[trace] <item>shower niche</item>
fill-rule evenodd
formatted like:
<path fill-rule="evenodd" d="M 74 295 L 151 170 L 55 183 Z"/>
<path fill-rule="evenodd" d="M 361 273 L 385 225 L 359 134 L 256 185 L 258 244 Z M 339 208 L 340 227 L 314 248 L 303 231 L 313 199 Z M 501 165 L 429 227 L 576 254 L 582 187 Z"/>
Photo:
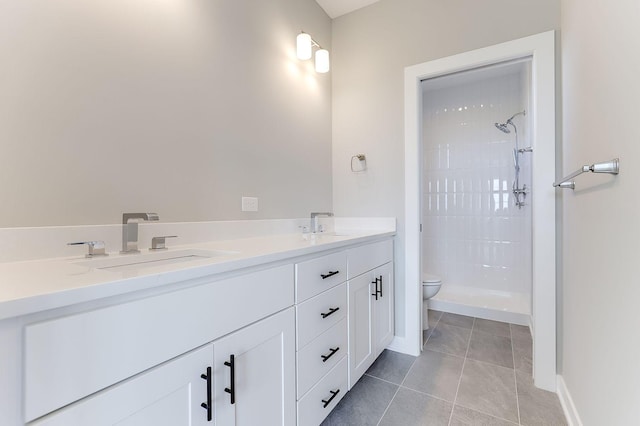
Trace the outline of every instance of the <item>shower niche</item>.
<path fill-rule="evenodd" d="M 531 194 L 535 189 L 532 184 L 532 168 L 531 107 L 531 60 L 526 58 L 422 81 L 423 100 L 422 145 L 422 271 L 440 276 L 442 280 L 442 290 L 428 303 L 432 309 L 527 325 L 531 316 L 532 258 Z"/>

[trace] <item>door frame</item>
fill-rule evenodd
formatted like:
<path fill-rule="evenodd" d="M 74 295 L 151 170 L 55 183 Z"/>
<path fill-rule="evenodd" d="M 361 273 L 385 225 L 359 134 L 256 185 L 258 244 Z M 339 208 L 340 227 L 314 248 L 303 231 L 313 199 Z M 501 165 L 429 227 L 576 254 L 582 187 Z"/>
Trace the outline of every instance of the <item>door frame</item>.
<path fill-rule="evenodd" d="M 531 193 L 532 219 L 532 319 L 534 383 L 538 388 L 556 392 L 556 226 L 555 222 L 556 194 L 552 186 L 555 176 L 556 157 L 555 86 L 555 31 L 539 34 L 443 58 L 411 66 L 405 68 L 405 230 L 406 334 L 407 342 L 419 351 L 422 331 L 421 249 L 421 181 L 422 153 L 421 145 L 422 125 L 422 93 L 421 82 L 426 79 L 531 56 L 532 78 L 531 96 L 532 100 L 532 187 L 536 189 Z"/>

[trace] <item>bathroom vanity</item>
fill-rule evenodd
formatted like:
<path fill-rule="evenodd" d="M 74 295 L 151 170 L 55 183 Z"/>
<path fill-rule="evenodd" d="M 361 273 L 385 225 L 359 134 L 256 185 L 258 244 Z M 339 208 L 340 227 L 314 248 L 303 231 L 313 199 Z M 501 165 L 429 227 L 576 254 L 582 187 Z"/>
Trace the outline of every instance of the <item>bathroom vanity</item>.
<path fill-rule="evenodd" d="M 169 250 L 160 263 L 150 266 L 125 266 L 116 256 L 91 264 L 92 260 L 58 259 L 0 264 L 3 292 L 11 280 L 20 294 L 0 301 L 0 364 L 0 423 L 8 425 L 211 425 L 319 425 L 393 338 L 393 232 L 374 232 L 360 235 L 278 236 L 231 240 Z M 170 254 L 190 252 L 193 258 L 178 262 Z"/>

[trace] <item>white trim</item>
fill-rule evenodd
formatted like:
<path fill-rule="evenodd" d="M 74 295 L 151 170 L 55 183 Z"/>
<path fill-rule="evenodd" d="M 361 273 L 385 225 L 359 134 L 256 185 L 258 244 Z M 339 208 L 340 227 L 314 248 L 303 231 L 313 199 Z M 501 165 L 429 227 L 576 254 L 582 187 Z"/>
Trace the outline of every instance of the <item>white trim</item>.
<path fill-rule="evenodd" d="M 558 388 L 557 393 L 566 419 L 569 426 L 582 426 L 583 424 L 579 417 L 578 412 L 576 408 L 572 398 L 562 376 L 558 374 L 557 378 L 557 382 Z"/>
<path fill-rule="evenodd" d="M 420 356 L 420 350 L 416 351 L 414 346 L 409 344 L 408 340 L 404 337 L 394 336 L 392 342 L 385 348 L 392 351 L 393 351 L 411 355 L 414 356 Z"/>
<path fill-rule="evenodd" d="M 537 387 L 556 392 L 556 324 L 555 191 L 551 184 L 555 177 L 555 35 L 553 31 L 544 33 L 412 66 L 405 68 L 405 276 L 406 335 L 407 345 L 415 350 L 420 350 L 421 308 L 422 303 L 420 279 L 421 274 L 420 247 L 420 152 L 422 80 L 479 67 L 530 56 L 532 60 L 532 131 L 533 160 L 532 183 L 533 270 L 532 315 L 534 324 L 534 380 Z"/>

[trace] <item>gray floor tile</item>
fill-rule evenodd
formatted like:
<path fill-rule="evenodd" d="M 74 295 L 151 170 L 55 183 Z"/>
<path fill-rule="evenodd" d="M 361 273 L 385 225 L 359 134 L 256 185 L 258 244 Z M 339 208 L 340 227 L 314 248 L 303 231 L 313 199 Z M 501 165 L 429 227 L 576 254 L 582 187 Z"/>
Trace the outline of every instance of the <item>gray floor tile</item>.
<path fill-rule="evenodd" d="M 429 349 L 462 357 L 466 356 L 467 347 L 471 333 L 471 329 L 449 325 L 440 321 L 429 337 L 425 345 L 425 349 Z"/>
<path fill-rule="evenodd" d="M 425 350 L 416 360 L 407 375 L 403 386 L 412 389 L 435 396 L 453 403 L 465 359 L 441 353 Z"/>
<path fill-rule="evenodd" d="M 509 368 L 514 368 L 512 345 L 511 339 L 507 337 L 498 336 L 480 331 L 473 330 L 471 338 L 467 357 L 474 360 L 486 362 Z"/>
<path fill-rule="evenodd" d="M 532 373 L 532 343 L 530 340 L 522 339 L 512 339 L 515 369 L 529 374 L 530 376 Z"/>
<path fill-rule="evenodd" d="M 456 405 L 458 406 L 455 406 L 450 425 L 453 426 L 512 426 L 517 424 L 482 413 Z"/>
<path fill-rule="evenodd" d="M 428 312 L 428 318 L 429 326 L 430 328 L 434 328 L 437 324 L 437 323 L 440 319 L 443 313 L 440 311 L 429 309 Z"/>
<path fill-rule="evenodd" d="M 440 318 L 439 323 L 443 323 L 460 327 L 471 329 L 473 325 L 474 319 L 475 318 L 462 315 L 445 312 Z"/>
<path fill-rule="evenodd" d="M 399 386 L 366 375 L 365 374 L 345 396 L 325 420 L 321 425 L 328 426 L 349 426 L 358 425 L 362 426 L 377 425 Z"/>
<path fill-rule="evenodd" d="M 558 426 L 567 424 L 557 394 L 536 388 L 530 375 L 516 370 L 516 375 L 521 424 L 525 426 L 549 425 Z"/>
<path fill-rule="evenodd" d="M 423 330 L 423 341 L 425 344 L 427 340 L 430 335 L 433 328 L 429 328 L 431 329 Z"/>
<path fill-rule="evenodd" d="M 459 388 L 456 403 L 464 407 L 487 413 L 493 416 L 518 423 L 518 413 L 514 370 L 490 364 L 467 359 L 465 363 Z"/>
<path fill-rule="evenodd" d="M 510 324 L 502 322 L 495 321 L 483 319 L 476 319 L 474 323 L 474 331 L 477 330 L 491 334 L 510 338 L 511 336 Z"/>
<path fill-rule="evenodd" d="M 529 327 L 527 326 L 523 326 L 512 324 L 510 324 L 511 331 L 513 340 L 514 339 L 522 340 L 526 340 L 531 341 L 532 339 L 531 333 Z"/>
<path fill-rule="evenodd" d="M 382 419 L 379 425 L 396 426 L 417 426 L 428 425 L 439 426 L 437 425 L 447 426 L 449 421 L 452 404 L 408 389 L 400 388 L 393 400 L 389 408 Z"/>
<path fill-rule="evenodd" d="M 384 350 L 371 367 L 364 373 L 372 376 L 397 384 L 401 384 L 412 365 L 416 357 L 388 350 Z"/>

